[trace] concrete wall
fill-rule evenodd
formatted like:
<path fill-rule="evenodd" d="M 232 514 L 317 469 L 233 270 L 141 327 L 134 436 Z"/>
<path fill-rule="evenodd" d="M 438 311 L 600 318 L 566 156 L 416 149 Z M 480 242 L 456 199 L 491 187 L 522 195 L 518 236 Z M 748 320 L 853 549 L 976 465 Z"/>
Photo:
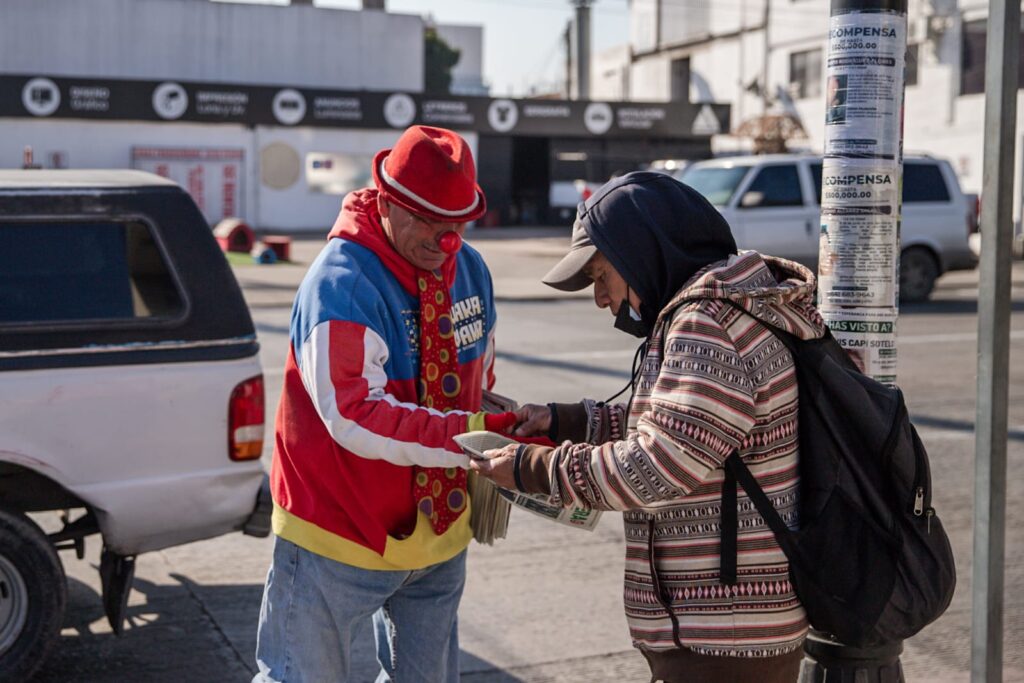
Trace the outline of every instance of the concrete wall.
<path fill-rule="evenodd" d="M 670 60 L 660 54 L 633 62 L 629 79 L 630 89 L 629 99 L 639 101 L 668 101 L 670 97 Z"/>
<path fill-rule="evenodd" d="M 315 8 L 311 6 L 274 6 L 207 2 L 202 0 L 2 0 L 0 7 L 0 71 L 11 73 L 209 81 L 354 89 L 422 91 L 423 80 L 423 22 L 419 16 Z"/>
<path fill-rule="evenodd" d="M 630 90 L 629 46 L 624 44 L 597 53 L 592 56 L 591 67 L 591 99 L 597 100 L 616 101 L 628 99 Z"/>

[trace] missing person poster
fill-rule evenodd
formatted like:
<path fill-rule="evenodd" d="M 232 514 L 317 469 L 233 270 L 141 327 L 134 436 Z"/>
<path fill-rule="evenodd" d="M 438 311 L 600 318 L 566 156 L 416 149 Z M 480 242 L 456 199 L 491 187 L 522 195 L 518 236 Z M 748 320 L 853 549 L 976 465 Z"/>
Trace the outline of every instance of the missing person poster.
<path fill-rule="evenodd" d="M 831 311 L 828 321 L 829 328 L 837 341 L 861 372 L 884 384 L 895 384 L 897 365 L 897 351 L 896 328 L 897 312 L 893 310 L 844 309 Z"/>
<path fill-rule="evenodd" d="M 901 157 L 901 131 L 907 16 L 893 12 L 873 13 L 852 12 L 831 16 L 827 63 L 825 156 L 836 154 L 848 157 L 877 158 L 896 160 Z"/>
<path fill-rule="evenodd" d="M 868 160 L 828 159 L 824 165 L 822 176 L 822 201 L 819 250 L 819 291 L 823 307 L 848 306 L 895 307 L 898 294 L 896 290 L 899 236 L 899 205 L 900 169 L 898 164 Z"/>
<path fill-rule="evenodd" d="M 830 20 L 826 86 L 824 162 L 822 172 L 819 260 L 819 307 L 832 332 L 861 370 L 882 383 L 895 383 L 897 350 L 895 332 L 898 304 L 904 81 L 907 23 L 905 11 L 844 9 L 833 10 Z"/>

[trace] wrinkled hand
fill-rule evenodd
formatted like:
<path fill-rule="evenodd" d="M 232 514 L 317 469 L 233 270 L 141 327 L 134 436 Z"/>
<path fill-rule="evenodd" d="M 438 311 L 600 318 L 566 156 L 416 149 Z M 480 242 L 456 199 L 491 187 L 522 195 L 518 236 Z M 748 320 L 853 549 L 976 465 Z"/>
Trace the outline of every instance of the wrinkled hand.
<path fill-rule="evenodd" d="M 509 444 L 500 449 L 494 449 L 485 451 L 486 460 L 470 459 L 470 469 L 491 480 L 499 487 L 515 491 L 514 460 L 519 444 Z"/>
<path fill-rule="evenodd" d="M 547 405 L 526 404 L 516 411 L 518 425 L 514 432 L 515 436 L 520 437 L 547 436 L 552 420 L 551 410 Z"/>

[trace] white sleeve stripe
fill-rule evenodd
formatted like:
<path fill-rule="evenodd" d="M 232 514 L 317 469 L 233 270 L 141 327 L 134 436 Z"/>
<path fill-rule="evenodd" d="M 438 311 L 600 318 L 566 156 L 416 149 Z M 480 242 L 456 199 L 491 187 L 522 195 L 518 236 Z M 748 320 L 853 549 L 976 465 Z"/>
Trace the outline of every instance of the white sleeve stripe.
<path fill-rule="evenodd" d="M 470 412 L 458 410 L 452 410 L 446 413 L 435 409 L 411 403 L 399 401 L 396 397 L 381 390 L 377 391 L 373 391 L 367 400 L 382 400 L 393 407 L 406 409 L 411 411 L 419 409 L 426 411 L 432 416 L 443 417 L 450 415 L 473 415 Z"/>
<path fill-rule="evenodd" d="M 493 365 L 495 358 L 495 331 L 493 326 L 488 336 L 483 366 L 483 372 L 485 376 L 488 371 Z"/>
<path fill-rule="evenodd" d="M 338 409 L 335 389 L 330 376 L 329 347 L 330 334 L 328 321 L 316 326 L 302 347 L 300 372 L 319 416 L 335 441 L 344 448 L 357 455 L 369 459 L 380 459 L 402 466 L 419 465 L 429 467 L 465 467 L 469 460 L 464 454 L 451 452 L 443 448 L 430 448 L 417 443 L 405 442 L 379 435 L 344 417 Z M 391 405 L 418 409 L 415 405 L 402 403 L 385 393 L 386 376 L 382 367 L 388 356 L 387 348 L 382 338 L 367 327 L 364 331 L 364 354 L 363 377 L 369 385 L 370 396 L 368 400 L 383 400 Z"/>

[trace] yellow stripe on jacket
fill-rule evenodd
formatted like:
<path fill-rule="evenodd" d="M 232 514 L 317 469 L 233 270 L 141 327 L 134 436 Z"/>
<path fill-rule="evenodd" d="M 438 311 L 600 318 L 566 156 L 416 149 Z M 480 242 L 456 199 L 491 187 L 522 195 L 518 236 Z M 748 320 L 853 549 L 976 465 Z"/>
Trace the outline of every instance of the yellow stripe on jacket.
<path fill-rule="evenodd" d="M 402 540 L 388 536 L 383 555 L 355 542 L 341 537 L 296 516 L 276 504 L 272 516 L 272 527 L 275 534 L 309 551 L 345 564 L 369 570 L 417 570 L 451 559 L 467 547 L 472 537 L 472 531 L 470 526 L 471 500 L 467 508 L 442 536 L 436 535 L 422 512 L 418 512 L 416 525 L 412 534 Z"/>

